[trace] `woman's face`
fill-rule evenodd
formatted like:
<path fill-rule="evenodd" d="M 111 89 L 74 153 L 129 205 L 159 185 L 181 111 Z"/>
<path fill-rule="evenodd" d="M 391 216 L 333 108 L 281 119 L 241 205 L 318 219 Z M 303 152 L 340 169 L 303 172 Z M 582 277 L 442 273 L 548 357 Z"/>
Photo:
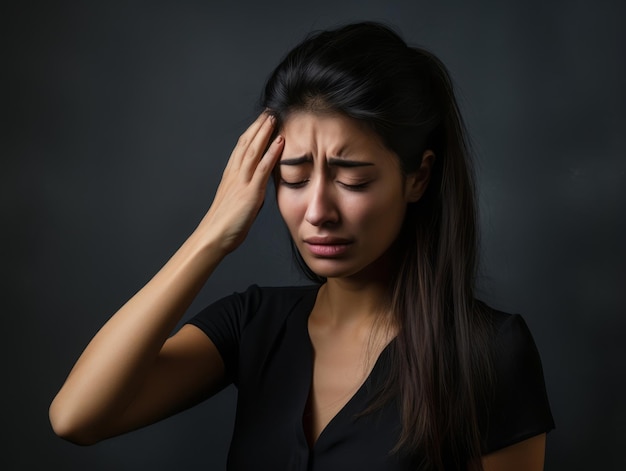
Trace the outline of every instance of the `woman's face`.
<path fill-rule="evenodd" d="M 407 203 L 419 199 L 424 188 L 416 190 L 417 174 L 405 178 L 401 173 L 397 156 L 383 145 L 378 136 L 364 127 L 357 121 L 339 114 L 318 114 L 302 112 L 289 115 L 281 132 L 285 139 L 284 151 L 278 164 L 277 193 L 278 206 L 292 237 L 306 264 L 318 275 L 329 278 L 359 275 L 384 277 L 384 255 L 397 237 L 403 222 Z"/>

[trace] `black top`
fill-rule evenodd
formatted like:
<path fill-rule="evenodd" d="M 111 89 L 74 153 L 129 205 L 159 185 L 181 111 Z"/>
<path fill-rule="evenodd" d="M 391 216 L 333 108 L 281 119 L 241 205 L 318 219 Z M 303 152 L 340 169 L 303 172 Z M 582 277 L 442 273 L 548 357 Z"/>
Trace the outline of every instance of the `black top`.
<path fill-rule="evenodd" d="M 415 462 L 407 457 L 389 453 L 396 443 L 400 430 L 399 406 L 394 400 L 372 413 L 360 415 L 384 380 L 390 362 L 389 344 L 382 352 L 365 382 L 322 432 L 312 449 L 308 447 L 302 420 L 310 390 L 313 364 L 312 346 L 308 331 L 308 319 L 315 302 L 318 286 L 280 288 L 260 288 L 252 285 L 246 292 L 233 294 L 209 306 L 189 321 L 204 331 L 214 342 L 224 361 L 228 377 L 238 388 L 236 420 L 228 460 L 228 470 L 252 470 L 256 469 L 342 471 L 347 469 L 386 470 L 415 470 Z M 494 342 L 496 385 L 493 403 L 488 406 L 488 426 L 484 432 L 484 453 L 490 452 L 552 429 L 554 425 L 545 389 L 540 358 L 528 328 L 520 316 L 493 311 L 494 322 L 498 333 Z"/>

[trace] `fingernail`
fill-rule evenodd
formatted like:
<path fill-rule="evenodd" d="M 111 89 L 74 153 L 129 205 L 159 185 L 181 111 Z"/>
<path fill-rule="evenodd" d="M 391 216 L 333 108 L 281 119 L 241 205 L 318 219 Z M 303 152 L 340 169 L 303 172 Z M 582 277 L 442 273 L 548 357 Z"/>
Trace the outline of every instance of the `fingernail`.
<path fill-rule="evenodd" d="M 277 144 L 281 144 L 283 140 L 283 137 L 279 135 L 275 140 L 276 145 Z"/>

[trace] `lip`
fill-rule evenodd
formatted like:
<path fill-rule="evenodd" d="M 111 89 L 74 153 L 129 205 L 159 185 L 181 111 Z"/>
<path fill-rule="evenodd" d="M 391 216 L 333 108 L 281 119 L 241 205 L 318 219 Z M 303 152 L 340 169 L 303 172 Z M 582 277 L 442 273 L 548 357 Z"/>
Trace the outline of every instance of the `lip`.
<path fill-rule="evenodd" d="M 304 239 L 303 241 L 308 244 L 319 245 L 337 245 L 348 244 L 352 242 L 350 239 L 337 237 L 327 236 L 315 236 Z"/>
<path fill-rule="evenodd" d="M 323 257 L 332 257 L 344 254 L 349 248 L 352 243 L 350 239 L 331 237 L 310 237 L 303 240 L 304 243 L 312 255 Z"/>

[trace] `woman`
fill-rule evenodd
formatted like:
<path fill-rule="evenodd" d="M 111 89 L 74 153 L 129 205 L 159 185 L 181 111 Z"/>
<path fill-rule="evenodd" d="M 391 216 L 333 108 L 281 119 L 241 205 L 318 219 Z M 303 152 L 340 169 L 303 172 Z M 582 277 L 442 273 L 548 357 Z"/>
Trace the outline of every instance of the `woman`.
<path fill-rule="evenodd" d="M 238 386 L 237 418 L 229 458 L 229 469 L 431 469 L 542 470 L 546 434 L 553 426 L 537 351 L 522 318 L 493 311 L 473 298 L 477 248 L 475 200 L 464 130 L 447 72 L 441 62 L 425 50 L 409 47 L 393 32 L 379 24 L 361 23 L 313 35 L 290 52 L 269 78 L 262 102 L 266 109 L 240 138 L 225 169 L 212 205 L 197 228 L 155 277 L 108 321 L 83 352 L 51 406 L 50 417 L 55 433 L 77 443 L 88 444 L 150 424 L 204 400 L 231 382 Z M 262 204 L 268 179 L 273 175 L 278 206 L 288 228 L 299 264 L 317 284 L 310 287 L 251 288 L 212 304 L 170 337 L 170 333 L 221 260 L 242 243 Z"/>

